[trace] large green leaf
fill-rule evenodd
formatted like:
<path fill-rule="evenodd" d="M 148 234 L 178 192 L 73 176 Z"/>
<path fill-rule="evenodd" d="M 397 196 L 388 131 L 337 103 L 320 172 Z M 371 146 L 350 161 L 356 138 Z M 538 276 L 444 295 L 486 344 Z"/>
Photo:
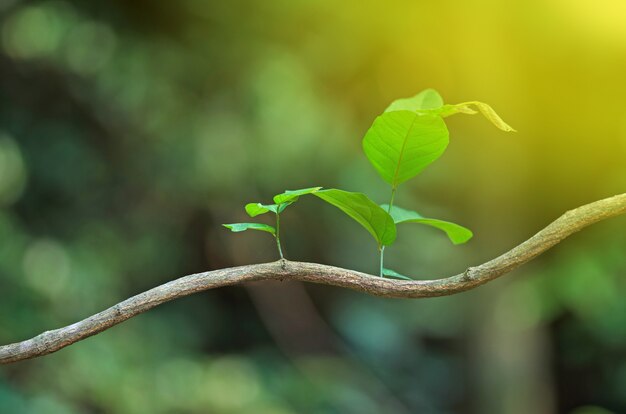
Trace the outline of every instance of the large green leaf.
<path fill-rule="evenodd" d="M 425 114 L 402 110 L 398 111 L 386 112 L 377 117 L 363 139 L 363 149 L 368 159 L 385 181 L 391 184 L 394 188 L 399 184 L 413 177 L 442 155 L 449 142 L 449 133 L 443 120 L 439 115 Z"/>
<path fill-rule="evenodd" d="M 473 233 L 467 228 L 451 222 L 423 217 L 417 212 L 408 210 L 395 206 L 393 206 L 390 213 L 396 224 L 407 223 L 417 223 L 422 224 L 436 228 L 445 232 L 448 237 L 453 244 L 461 244 L 466 242 L 473 237 Z M 386 211 L 389 209 L 389 205 L 385 204 L 380 206 Z"/>
<path fill-rule="evenodd" d="M 223 226 L 229 229 L 234 232 L 241 232 L 247 230 L 255 230 L 264 231 L 275 235 L 275 228 L 269 225 L 264 224 L 260 223 L 234 223 L 230 224 L 223 224 Z"/>
<path fill-rule="evenodd" d="M 295 190 L 288 190 L 283 193 L 276 195 L 273 199 L 275 203 L 279 204 L 287 202 L 295 202 L 300 196 L 313 193 L 318 191 L 323 187 L 313 187 L 309 188 Z"/>
<path fill-rule="evenodd" d="M 350 192 L 334 189 L 328 189 L 312 193 L 318 197 L 341 210 L 360 224 L 374 237 L 377 242 L 379 247 L 384 246 L 391 245 L 394 241 L 396 237 L 396 229 L 392 217 L 384 210 L 368 198 L 365 194 Z"/>
<path fill-rule="evenodd" d="M 433 109 L 442 107 L 444 104 L 443 100 L 439 93 L 433 89 L 427 89 L 410 98 L 405 98 L 399 99 L 391 103 L 384 112 L 387 112 L 405 110 L 412 111 Z"/>

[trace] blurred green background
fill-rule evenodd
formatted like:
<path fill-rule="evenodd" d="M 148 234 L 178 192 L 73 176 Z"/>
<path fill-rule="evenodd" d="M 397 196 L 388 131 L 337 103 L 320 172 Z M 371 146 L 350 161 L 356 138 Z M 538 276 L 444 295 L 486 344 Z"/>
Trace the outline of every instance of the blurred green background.
<path fill-rule="evenodd" d="M 491 104 L 519 133 L 506 135 L 478 117 L 450 117 L 451 144 L 444 157 L 399 191 L 398 204 L 470 227 L 477 236 L 465 246 L 451 246 L 442 234 L 427 228 L 408 228 L 386 255 L 389 267 L 418 278 L 443 277 L 490 259 L 527 238 L 566 210 L 626 190 L 626 4 L 622 0 L 570 1 L 559 0 L 395 1 L 123 1 L 0 1 L 0 344 L 15 342 L 86 317 L 132 295 L 188 273 L 276 259 L 275 245 L 268 234 L 231 234 L 219 224 L 244 220 L 244 203 L 267 200 L 283 190 L 317 185 L 366 192 L 379 203 L 387 201 L 387 187 L 364 158 L 359 142 L 374 118 L 391 101 L 433 86 L 451 103 L 478 99 Z M 210 291 L 167 304 L 56 354 L 0 368 L 0 413 L 556 413 L 599 414 L 626 412 L 626 218 L 619 218 L 593 226 L 511 275 L 468 293 L 425 301 L 380 299 L 336 288 L 290 283 L 265 283 Z M 287 257 L 376 272 L 376 246 L 357 224 L 318 200 L 305 198 L 281 220 Z"/>

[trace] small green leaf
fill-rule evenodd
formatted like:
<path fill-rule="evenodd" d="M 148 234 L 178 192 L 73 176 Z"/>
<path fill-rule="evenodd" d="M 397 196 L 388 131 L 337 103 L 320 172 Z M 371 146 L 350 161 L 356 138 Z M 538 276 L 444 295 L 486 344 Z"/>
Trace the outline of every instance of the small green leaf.
<path fill-rule="evenodd" d="M 253 230 L 264 231 L 275 235 L 275 228 L 269 225 L 264 224 L 260 223 L 235 223 L 231 224 L 223 224 L 223 226 L 229 229 L 233 232 L 241 232 L 247 230 Z"/>
<path fill-rule="evenodd" d="M 395 224 L 408 223 L 415 223 L 427 225 L 438 229 L 444 231 L 453 244 L 462 244 L 473 238 L 473 233 L 467 228 L 451 222 L 423 217 L 417 212 L 408 210 L 395 206 L 391 210 L 391 216 L 393 217 Z M 380 205 L 386 212 L 389 208 L 388 204 Z"/>
<path fill-rule="evenodd" d="M 291 201 L 278 204 L 277 214 L 279 214 L 283 212 L 287 207 L 295 202 L 295 200 L 293 201 Z"/>
<path fill-rule="evenodd" d="M 364 194 L 344 191 L 335 189 L 328 189 L 312 193 L 316 196 L 341 210 L 360 224 L 374 237 L 377 242 L 379 247 L 384 246 L 391 245 L 394 241 L 396 237 L 396 229 L 392 217 L 388 215 L 385 211 L 372 201 Z"/>
<path fill-rule="evenodd" d="M 460 113 L 471 115 L 477 114 L 478 111 L 465 104 L 459 104 L 455 105 L 447 104 L 440 108 L 433 110 L 427 112 L 434 114 L 437 114 L 445 118 L 455 114 Z"/>
<path fill-rule="evenodd" d="M 443 106 L 443 100 L 439 93 L 433 89 L 427 89 L 410 98 L 399 99 L 391 103 L 385 111 L 386 112 L 405 110 L 411 111 L 422 110 L 427 110 L 439 108 Z"/>
<path fill-rule="evenodd" d="M 250 217 L 254 217 L 271 211 L 272 212 L 277 213 L 278 205 L 276 204 L 266 205 L 259 203 L 250 203 L 245 206 L 246 211 Z"/>
<path fill-rule="evenodd" d="M 276 195 L 273 199 L 275 203 L 279 204 L 287 202 L 295 202 L 300 196 L 314 193 L 320 190 L 323 187 L 313 187 L 309 188 L 295 190 L 288 190 L 283 193 Z"/>
<path fill-rule="evenodd" d="M 444 121 L 440 116 L 431 114 L 421 114 L 403 110 L 401 111 L 386 112 L 377 117 L 363 139 L 363 149 L 368 159 L 384 180 L 391 184 L 394 188 L 401 183 L 415 176 L 442 155 L 449 142 L 449 134 Z"/>
<path fill-rule="evenodd" d="M 444 104 L 443 100 L 439 93 L 433 89 L 427 89 L 410 98 L 399 99 L 391 103 L 385 112 L 399 111 L 406 110 L 421 114 L 440 115 L 438 116 L 447 117 L 459 113 L 469 114 L 473 115 L 479 112 L 494 125 L 501 130 L 508 132 L 516 132 L 516 130 L 506 123 L 502 119 L 494 110 L 490 105 L 479 101 L 471 101 L 453 105 L 449 104 Z M 472 108 L 473 105 L 476 109 Z"/>
<path fill-rule="evenodd" d="M 398 273 L 393 270 L 385 268 L 383 268 L 383 275 L 387 277 L 399 279 L 404 280 L 414 280 L 411 278 Z"/>
<path fill-rule="evenodd" d="M 476 102 L 472 102 L 478 109 L 483 115 L 487 119 L 498 128 L 506 132 L 516 132 L 516 130 L 506 123 L 500 117 L 491 106 L 485 103 L 474 101 Z"/>
<path fill-rule="evenodd" d="M 472 101 L 453 105 L 445 105 L 441 108 L 439 110 L 435 109 L 434 112 L 438 112 L 441 116 L 446 117 L 457 113 L 461 113 L 473 115 L 479 112 L 496 127 L 506 132 L 518 132 L 505 122 L 495 111 L 491 106 L 485 103 L 477 101 Z M 472 106 L 476 107 L 477 109 L 472 108 Z"/>

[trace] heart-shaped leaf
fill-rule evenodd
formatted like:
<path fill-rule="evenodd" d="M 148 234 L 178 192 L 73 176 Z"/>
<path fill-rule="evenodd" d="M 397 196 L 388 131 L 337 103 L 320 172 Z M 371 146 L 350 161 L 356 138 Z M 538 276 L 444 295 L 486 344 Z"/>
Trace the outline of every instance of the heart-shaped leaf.
<path fill-rule="evenodd" d="M 442 107 L 444 104 L 443 100 L 439 93 L 433 89 L 427 89 L 410 98 L 405 98 L 396 100 L 390 104 L 385 111 L 386 112 L 405 110 L 411 111 L 436 109 Z"/>
<path fill-rule="evenodd" d="M 382 274 L 387 277 L 392 278 L 404 280 L 414 280 L 411 278 L 398 273 L 393 270 L 387 268 L 383 268 L 382 270 Z"/>
<path fill-rule="evenodd" d="M 264 224 L 260 223 L 234 223 L 230 224 L 223 224 L 223 226 L 229 229 L 233 232 L 241 232 L 247 230 L 253 230 L 264 231 L 272 234 L 273 236 L 276 233 L 275 228 L 269 225 Z"/>
<path fill-rule="evenodd" d="M 395 206 L 393 206 L 390 213 L 396 224 L 407 223 L 415 223 L 422 224 L 436 228 L 445 232 L 448 237 L 453 244 L 462 244 L 473 238 L 473 233 L 467 228 L 451 222 L 423 217 L 417 212 L 408 210 Z M 389 205 L 385 204 L 380 206 L 386 211 L 389 209 Z"/>
<path fill-rule="evenodd" d="M 288 190 L 283 193 L 276 195 L 273 199 L 276 204 L 279 204 L 289 202 L 295 202 L 300 196 L 314 193 L 320 190 L 323 187 L 313 187 L 309 188 L 295 190 Z"/>
<path fill-rule="evenodd" d="M 403 110 L 399 111 L 386 112 L 377 117 L 363 139 L 363 149 L 368 159 L 384 180 L 391 184 L 394 189 L 401 183 L 415 176 L 443 154 L 449 142 L 449 134 L 446 126 L 441 116 L 430 114 L 420 114 L 409 111 Z"/>
<path fill-rule="evenodd" d="M 328 189 L 311 193 L 341 210 L 360 224 L 374 237 L 377 242 L 379 247 L 384 246 L 391 245 L 394 241 L 396 237 L 396 229 L 392 217 L 384 210 L 368 198 L 365 194 L 350 192 L 334 189 Z"/>

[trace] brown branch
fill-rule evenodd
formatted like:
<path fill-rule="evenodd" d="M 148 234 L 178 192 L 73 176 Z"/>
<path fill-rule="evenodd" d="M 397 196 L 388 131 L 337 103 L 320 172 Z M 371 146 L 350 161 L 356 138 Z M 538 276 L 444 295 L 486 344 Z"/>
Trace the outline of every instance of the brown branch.
<path fill-rule="evenodd" d="M 283 261 L 216 270 L 182 277 L 137 295 L 72 325 L 43 333 L 31 339 L 0 347 L 0 364 L 6 364 L 49 354 L 88 337 L 94 335 L 165 302 L 205 290 L 247 282 L 269 280 L 293 280 L 331 285 L 355 290 L 382 297 L 408 298 L 418 298 L 450 295 L 472 289 L 511 271 L 536 257 L 570 235 L 596 222 L 626 213 L 626 193 L 589 204 L 567 212 L 527 241 L 496 258 L 479 266 L 469 268 L 463 273 L 443 279 L 410 281 L 390 280 L 347 269 L 311 263 Z"/>

